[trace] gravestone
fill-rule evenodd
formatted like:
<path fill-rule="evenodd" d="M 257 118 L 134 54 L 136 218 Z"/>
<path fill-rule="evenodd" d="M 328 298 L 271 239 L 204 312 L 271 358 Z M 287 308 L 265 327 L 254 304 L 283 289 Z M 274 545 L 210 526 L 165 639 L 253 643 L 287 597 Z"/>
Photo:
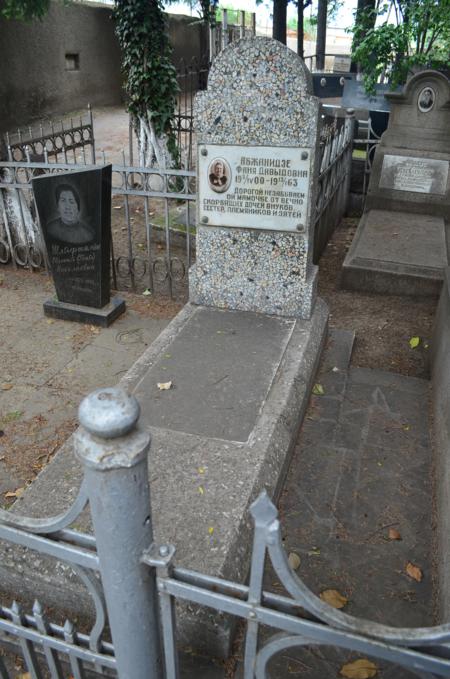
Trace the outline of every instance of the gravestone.
<path fill-rule="evenodd" d="M 104 326 L 108 325 L 125 310 L 125 302 L 118 297 L 110 298 L 111 191 L 111 165 L 96 169 L 77 172 L 55 174 L 34 178 L 32 183 L 40 222 L 45 242 L 57 297 L 44 303 L 44 313 L 49 316 L 65 320 L 71 320 Z"/>
<path fill-rule="evenodd" d="M 443 270 L 449 263 L 447 246 L 450 209 L 450 180 L 449 164 L 450 142 L 450 82 L 443 74 L 433 71 L 424 71 L 412 77 L 401 92 L 385 94 L 391 105 L 391 110 L 388 128 L 383 134 L 374 159 L 364 213 L 343 266 L 343 285 L 348 288 L 385 293 L 414 295 L 426 294 L 435 295 L 439 293 L 443 277 Z"/>
<path fill-rule="evenodd" d="M 252 533 L 248 508 L 263 488 L 276 500 L 281 489 L 312 388 L 327 330 L 328 308 L 315 292 L 317 269 L 312 264 L 312 215 L 316 189 L 318 100 L 311 96 L 311 78 L 299 57 L 278 42 L 254 36 L 231 43 L 214 61 L 206 93 L 201 94 L 197 105 L 199 206 L 200 225 L 197 238 L 197 263 L 191 278 L 193 303 L 187 304 L 121 380 L 119 385 L 137 397 L 141 407 L 140 426 L 151 432 L 150 481 L 155 540 L 176 544 L 177 565 L 243 583 L 248 576 Z M 228 617 L 210 610 L 179 604 L 177 612 L 178 642 L 212 655 L 228 657 L 235 623 Z M 20 499 L 24 514 L 30 505 L 45 507 L 49 497 L 61 507 L 73 493 L 73 460 L 69 444 L 54 459 Z M 56 604 L 54 594 L 79 612 L 86 610 L 87 593 L 63 572 L 45 589 L 46 601 Z M 2 584 L 17 577 L 18 569 L 0 561 Z"/>
<path fill-rule="evenodd" d="M 190 300 L 197 304 L 303 318 L 310 318 L 316 294 L 317 269 L 312 263 L 313 226 L 311 221 L 317 184 L 319 101 L 312 94 L 312 83 L 310 73 L 298 56 L 275 41 L 262 38 L 239 43 L 239 49 L 227 51 L 225 56 L 213 64 L 209 77 L 207 91 L 197 94 L 194 112 L 198 143 L 198 225 L 196 247 L 196 263 L 190 273 Z"/>

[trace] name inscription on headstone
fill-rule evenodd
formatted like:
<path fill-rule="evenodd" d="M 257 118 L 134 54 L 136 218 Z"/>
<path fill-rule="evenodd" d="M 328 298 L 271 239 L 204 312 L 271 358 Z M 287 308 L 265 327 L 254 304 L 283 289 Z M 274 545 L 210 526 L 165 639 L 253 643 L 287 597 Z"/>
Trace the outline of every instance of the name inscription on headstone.
<path fill-rule="evenodd" d="M 217 145 L 207 145 L 200 146 L 199 161 L 199 214 L 201 223 L 213 226 L 242 227 L 286 231 L 297 231 L 300 225 L 304 226 L 307 220 L 311 148 Z"/>
<path fill-rule="evenodd" d="M 64 275 L 66 278 L 66 284 L 69 285 L 74 292 L 92 294 L 96 287 L 97 283 L 97 278 L 94 272 L 100 268 L 100 244 L 96 243 L 87 245 L 74 246 L 51 243 L 50 256 L 54 275 Z"/>
<path fill-rule="evenodd" d="M 448 179 L 449 165 L 448 161 L 415 157 L 391 155 L 384 155 L 379 185 L 381 188 L 420 193 L 427 193 L 445 195 Z"/>

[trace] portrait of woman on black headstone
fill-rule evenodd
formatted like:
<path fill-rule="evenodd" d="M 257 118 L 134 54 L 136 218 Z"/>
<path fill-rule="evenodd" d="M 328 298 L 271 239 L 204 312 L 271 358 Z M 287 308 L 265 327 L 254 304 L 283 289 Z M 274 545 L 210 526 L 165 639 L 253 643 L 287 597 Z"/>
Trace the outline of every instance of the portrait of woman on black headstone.
<path fill-rule="evenodd" d="M 81 245 L 91 243 L 95 236 L 94 229 L 81 218 L 81 204 L 80 197 L 77 190 L 71 184 L 58 184 L 55 190 L 55 199 L 58 216 L 47 223 L 47 233 L 51 238 L 68 244 Z"/>
<path fill-rule="evenodd" d="M 418 107 L 421 112 L 427 112 L 433 108 L 435 100 L 435 95 L 434 90 L 430 87 L 425 87 L 420 93 L 418 99 Z"/>
<path fill-rule="evenodd" d="M 215 158 L 210 164 L 208 170 L 208 179 L 210 188 L 216 192 L 223 192 L 228 189 L 231 181 L 231 170 L 227 162 L 220 158 Z"/>

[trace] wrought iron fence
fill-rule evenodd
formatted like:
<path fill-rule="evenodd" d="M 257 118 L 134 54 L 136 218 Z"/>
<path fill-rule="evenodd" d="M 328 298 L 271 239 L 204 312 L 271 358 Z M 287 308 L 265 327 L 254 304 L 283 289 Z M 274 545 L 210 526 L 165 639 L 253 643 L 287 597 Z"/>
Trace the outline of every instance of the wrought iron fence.
<path fill-rule="evenodd" d="M 367 194 L 368 187 L 374 159 L 377 147 L 381 140 L 381 135 L 374 129 L 373 122 L 370 115 L 367 120 L 358 120 L 358 138 L 354 138 L 354 145 L 356 149 L 363 150 L 364 154 L 364 170 L 362 192 L 364 196 Z M 363 135 L 359 135 L 359 131 L 363 132 Z"/>
<path fill-rule="evenodd" d="M 322 253 L 334 230 L 345 214 L 348 200 L 352 167 L 352 155 L 355 120 L 353 110 L 349 109 L 344 117 L 326 115 L 322 116 L 322 125 L 320 135 L 320 153 L 318 187 L 314 221 L 314 262 L 318 262 Z"/>
<path fill-rule="evenodd" d="M 183 103 L 179 102 L 177 122 L 177 138 L 183 153 L 185 169 L 164 171 L 130 165 L 113 165 L 112 244 L 112 283 L 115 288 L 162 293 L 181 300 L 187 297 L 188 270 L 195 257 L 195 238 L 196 224 L 195 207 L 196 193 L 195 148 L 196 143 L 192 108 L 195 89 L 206 84 L 206 70 L 202 70 L 195 61 L 185 67 L 183 75 L 186 81 Z M 31 186 L 31 179 L 40 174 L 86 170 L 90 165 L 71 162 L 50 162 L 50 157 L 44 162 L 28 162 L 34 157 L 30 152 L 29 137 L 14 149 L 15 153 L 25 154 L 25 159 L 0 163 L 0 265 L 12 261 L 14 265 L 38 268 L 48 265 L 45 248 L 39 227 Z M 346 118 L 324 115 L 320 132 L 320 169 L 317 201 L 313 218 L 315 234 L 314 258 L 316 262 L 345 211 L 349 187 L 353 130 L 353 118 L 350 114 Z M 90 113 L 85 142 L 91 144 L 91 151 L 95 158 L 95 148 L 92 118 Z M 56 144 L 54 135 L 46 140 L 45 134 L 40 143 Z M 74 133 L 67 138 L 67 143 L 78 143 Z M 69 158 L 69 147 L 64 147 L 63 154 Z M 55 149 L 52 159 L 57 161 L 59 151 Z M 40 151 L 36 141 L 32 151 Z M 83 150 L 82 160 L 86 162 L 86 154 Z M 76 158 L 76 149 L 71 150 Z"/>
<path fill-rule="evenodd" d="M 255 525 L 248 586 L 175 566 L 173 545 L 153 542 L 147 459 L 151 435 L 136 427 L 140 408 L 134 398 L 118 388 L 96 391 L 85 399 L 80 408 L 81 427 L 75 436 L 75 450 L 83 467 L 84 475 L 78 498 L 65 514 L 51 519 L 29 519 L 0 509 L 0 539 L 68 562 L 82 580 L 95 602 L 96 620 L 89 633 L 81 633 L 69 620 L 62 626 L 51 622 L 37 602 L 30 615 L 16 603 L 0 609 L 0 641 L 16 642 L 32 679 L 40 679 L 42 667 L 47 667 L 53 679 L 63 679 L 62 664 L 67 661 L 74 679 L 83 679 L 89 666 L 99 674 L 111 672 L 120 679 L 177 679 L 179 675 L 175 601 L 182 601 L 216 610 L 246 622 L 243 675 L 245 679 L 266 678 L 270 661 L 279 653 L 295 648 L 330 646 L 360 653 L 405 667 L 418 677 L 450 677 L 449 641 L 450 624 L 414 629 L 392 627 L 351 616 L 330 606 L 309 590 L 291 567 L 282 543 L 281 528 L 276 509 L 264 490 L 249 508 Z M 288 597 L 263 591 L 264 564 L 267 556 Z M 88 501 L 95 536 L 69 529 Z M 6 679 L 10 677 L 5 663 L 0 660 L 0 674 Z M 272 632 L 262 641 L 262 628 Z M 111 640 L 106 631 L 106 622 L 111 632 Z"/>
<path fill-rule="evenodd" d="M 195 220 L 193 204 L 196 198 L 196 174 L 192 171 L 169 170 L 163 171 L 147 168 L 112 165 L 112 282 L 116 289 L 148 290 L 165 294 L 182 299 L 187 293 L 187 273 L 195 252 Z M 2 162 L 0 166 L 0 217 L 0 264 L 12 261 L 15 266 L 28 266 L 34 268 L 44 266 L 47 260 L 44 246 L 37 223 L 37 216 L 31 184 L 32 178 L 37 175 L 89 169 L 89 165 L 13 162 Z M 25 228 L 30 221 L 34 224 L 35 231 Z M 13 198 L 16 210 L 12 205 Z"/>
<path fill-rule="evenodd" d="M 77 119 L 73 117 L 64 120 L 40 122 L 37 126 L 30 126 L 26 128 L 19 128 L 14 132 L 6 132 L 5 140 L 10 160 L 19 161 L 54 162 L 92 163 L 96 163 L 93 117 L 91 108 L 88 104 L 88 111 Z"/>

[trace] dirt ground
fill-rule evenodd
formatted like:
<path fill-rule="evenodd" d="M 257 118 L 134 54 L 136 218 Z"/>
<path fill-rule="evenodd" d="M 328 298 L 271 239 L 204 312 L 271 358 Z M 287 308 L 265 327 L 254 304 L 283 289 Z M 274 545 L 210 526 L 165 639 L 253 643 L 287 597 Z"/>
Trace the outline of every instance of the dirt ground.
<path fill-rule="evenodd" d="M 345 291 L 340 288 L 340 279 L 343 261 L 352 241 L 358 222 L 357 218 L 349 218 L 343 220 L 336 230 L 319 263 L 319 294 L 328 303 L 330 310 L 330 327 L 355 330 L 356 336 L 351 366 L 382 369 L 405 375 L 428 378 L 429 374 L 429 348 L 437 302 L 437 299 L 426 297 L 411 297 L 356 293 L 352 291 Z M 413 337 L 419 338 L 420 342 L 416 348 L 411 348 L 410 341 Z"/>

